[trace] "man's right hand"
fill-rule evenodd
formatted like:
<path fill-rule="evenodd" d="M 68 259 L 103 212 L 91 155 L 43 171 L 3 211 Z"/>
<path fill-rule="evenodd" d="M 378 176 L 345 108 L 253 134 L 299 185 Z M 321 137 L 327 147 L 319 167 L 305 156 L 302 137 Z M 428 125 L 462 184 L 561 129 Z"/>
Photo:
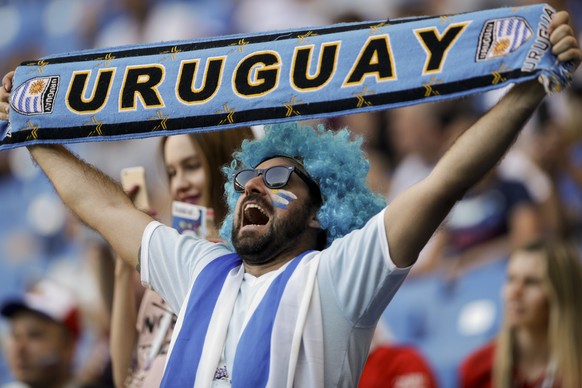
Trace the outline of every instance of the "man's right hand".
<path fill-rule="evenodd" d="M 11 71 L 4 76 L 2 80 L 2 87 L 0 87 L 0 120 L 8 120 L 8 115 L 10 107 L 9 102 L 10 93 L 12 89 L 12 82 L 14 74 L 14 71 Z"/>

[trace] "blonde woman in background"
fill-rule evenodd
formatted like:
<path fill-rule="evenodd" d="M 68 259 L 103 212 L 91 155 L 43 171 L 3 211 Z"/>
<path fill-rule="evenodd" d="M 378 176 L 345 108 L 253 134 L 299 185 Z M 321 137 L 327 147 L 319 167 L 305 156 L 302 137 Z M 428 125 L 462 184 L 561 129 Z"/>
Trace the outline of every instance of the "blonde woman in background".
<path fill-rule="evenodd" d="M 582 268 L 580 256 L 576 248 L 564 241 L 548 239 L 534 242 L 514 252 L 509 259 L 506 282 L 502 293 L 505 304 L 505 322 L 496 340 L 475 352 L 461 365 L 461 387 L 532 388 L 559 388 L 582 387 L 582 310 L 580 303 L 582 299 Z"/>

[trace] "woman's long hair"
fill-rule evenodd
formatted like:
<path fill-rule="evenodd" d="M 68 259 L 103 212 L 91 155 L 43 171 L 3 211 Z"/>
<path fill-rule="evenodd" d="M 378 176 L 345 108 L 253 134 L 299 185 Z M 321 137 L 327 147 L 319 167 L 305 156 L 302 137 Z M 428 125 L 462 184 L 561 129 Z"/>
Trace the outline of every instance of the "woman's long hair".
<path fill-rule="evenodd" d="M 546 267 L 545 280 L 549 294 L 549 325 L 548 329 L 549 361 L 555 363 L 555 381 L 560 383 L 560 387 L 582 387 L 582 310 L 581 306 L 582 296 L 582 265 L 579 253 L 575 247 L 566 241 L 555 239 L 541 239 L 522 247 L 520 251 L 531 253 L 539 253 Z M 498 337 L 494 361 L 493 386 L 497 388 L 510 388 L 512 384 L 513 372 L 516 362 L 515 340 L 513 330 L 505 323 Z"/>

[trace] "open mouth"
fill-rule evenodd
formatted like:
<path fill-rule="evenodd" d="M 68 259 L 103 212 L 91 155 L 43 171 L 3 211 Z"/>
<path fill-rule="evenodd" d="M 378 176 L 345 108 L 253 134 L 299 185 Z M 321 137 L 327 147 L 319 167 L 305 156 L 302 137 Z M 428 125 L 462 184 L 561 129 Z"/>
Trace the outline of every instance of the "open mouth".
<path fill-rule="evenodd" d="M 243 215 L 242 226 L 256 225 L 259 226 L 265 225 L 269 222 L 270 218 L 266 213 L 265 210 L 258 205 L 253 203 L 249 203 L 244 206 Z"/>

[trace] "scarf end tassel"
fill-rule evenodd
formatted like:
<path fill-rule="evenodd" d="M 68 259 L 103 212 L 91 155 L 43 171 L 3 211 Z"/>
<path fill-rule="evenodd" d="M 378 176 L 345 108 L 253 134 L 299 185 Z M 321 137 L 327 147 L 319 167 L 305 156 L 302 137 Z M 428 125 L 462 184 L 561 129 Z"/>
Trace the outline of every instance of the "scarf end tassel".
<path fill-rule="evenodd" d="M 561 92 L 571 84 L 572 80 L 572 75 L 574 70 L 574 66 L 572 62 L 566 62 L 562 63 L 558 63 L 550 69 L 543 70 L 540 74 L 538 80 L 543 85 L 546 92 L 549 95 Z"/>

